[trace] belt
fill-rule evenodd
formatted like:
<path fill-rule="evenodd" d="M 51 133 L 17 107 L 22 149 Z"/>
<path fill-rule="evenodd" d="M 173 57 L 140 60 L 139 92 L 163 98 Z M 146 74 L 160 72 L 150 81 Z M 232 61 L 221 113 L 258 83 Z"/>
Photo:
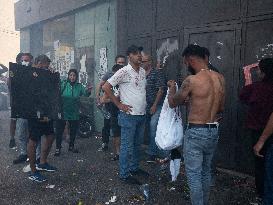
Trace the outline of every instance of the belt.
<path fill-rule="evenodd" d="M 200 124 L 188 123 L 188 129 L 195 128 L 217 128 L 219 124 L 217 123 L 204 124 Z"/>

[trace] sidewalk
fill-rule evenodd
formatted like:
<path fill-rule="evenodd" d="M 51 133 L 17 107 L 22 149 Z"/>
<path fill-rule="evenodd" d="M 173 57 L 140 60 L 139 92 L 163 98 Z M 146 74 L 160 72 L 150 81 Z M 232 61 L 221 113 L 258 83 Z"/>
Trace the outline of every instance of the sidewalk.
<path fill-rule="evenodd" d="M 49 162 L 58 168 L 57 173 L 44 173 L 48 180 L 46 183 L 38 184 L 27 179 L 27 174 L 22 172 L 22 168 L 27 164 L 13 165 L 12 161 L 19 153 L 8 148 L 8 120 L 3 119 L 8 115 L 0 113 L 0 117 L 1 121 L 0 126 L 1 133 L 0 142 L 1 169 L 0 174 L 0 204 L 19 205 L 32 205 L 36 204 L 47 205 L 63 204 L 80 205 L 90 204 L 91 205 L 102 205 L 109 201 L 111 197 L 116 196 L 117 202 L 108 204 L 134 204 L 185 205 L 190 204 L 189 197 L 188 188 L 186 184 L 183 168 L 177 182 L 173 184 L 169 183 L 170 179 L 168 168 L 164 171 L 160 171 L 160 166 L 156 164 L 149 164 L 142 162 L 141 167 L 150 173 L 151 177 L 147 180 L 139 178 L 141 182 L 149 184 L 150 194 L 150 203 L 145 203 L 144 198 L 139 186 L 132 186 L 121 183 L 118 178 L 118 162 L 110 162 L 111 152 L 99 152 L 98 149 L 102 140 L 95 136 L 84 139 L 80 138 L 76 139 L 76 145 L 82 153 L 77 154 L 67 153 L 68 145 L 64 142 L 61 157 L 54 157 L 52 152 L 49 157 Z M 243 204 L 241 205 L 255 204 L 255 195 L 253 178 L 247 176 L 239 177 L 224 173 L 218 171 L 215 185 L 212 189 L 210 205 L 222 205 Z M 55 149 L 54 143 L 52 151 Z"/>

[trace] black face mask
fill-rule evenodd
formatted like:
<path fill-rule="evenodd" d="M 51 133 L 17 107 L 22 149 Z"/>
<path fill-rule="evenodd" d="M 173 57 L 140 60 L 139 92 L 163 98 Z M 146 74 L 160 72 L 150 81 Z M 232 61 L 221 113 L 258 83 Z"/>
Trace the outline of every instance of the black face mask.
<path fill-rule="evenodd" d="M 188 68 L 188 72 L 189 72 L 193 75 L 197 74 L 195 72 L 195 71 L 191 65 L 189 65 Z"/>

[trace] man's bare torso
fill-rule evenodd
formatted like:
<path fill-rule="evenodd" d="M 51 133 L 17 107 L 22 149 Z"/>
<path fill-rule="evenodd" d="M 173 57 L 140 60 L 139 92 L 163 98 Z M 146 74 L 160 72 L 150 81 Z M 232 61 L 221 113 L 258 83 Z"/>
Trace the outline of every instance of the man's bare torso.
<path fill-rule="evenodd" d="M 202 70 L 195 75 L 189 76 L 185 81 L 189 80 L 189 90 L 190 88 L 189 97 L 189 114 L 188 121 L 189 123 L 202 124 L 216 122 L 216 114 L 223 111 L 224 103 L 225 90 L 224 79 L 222 75 L 213 71 L 205 69 L 207 70 Z"/>

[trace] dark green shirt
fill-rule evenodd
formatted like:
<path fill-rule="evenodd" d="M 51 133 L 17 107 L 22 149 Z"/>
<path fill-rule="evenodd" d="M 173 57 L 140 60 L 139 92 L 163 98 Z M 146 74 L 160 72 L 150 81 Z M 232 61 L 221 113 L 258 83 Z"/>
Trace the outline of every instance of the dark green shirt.
<path fill-rule="evenodd" d="M 85 88 L 81 83 L 76 83 L 72 86 L 67 80 L 63 81 L 62 80 L 61 87 L 63 104 L 63 110 L 64 120 L 79 120 L 79 115 L 80 101 L 80 97 L 83 96 L 89 96 L 89 94 Z"/>

